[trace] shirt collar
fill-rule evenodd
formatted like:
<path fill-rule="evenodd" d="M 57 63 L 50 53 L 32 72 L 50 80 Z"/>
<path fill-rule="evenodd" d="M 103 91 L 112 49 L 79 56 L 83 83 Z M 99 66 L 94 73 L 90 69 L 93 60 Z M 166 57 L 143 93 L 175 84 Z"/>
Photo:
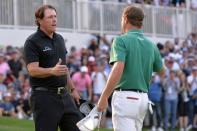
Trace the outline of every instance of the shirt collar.
<path fill-rule="evenodd" d="M 47 35 L 41 30 L 40 29 L 39 27 L 37 30 L 37 31 L 41 37 L 46 37 L 50 39 L 54 39 L 56 35 L 55 33 L 53 34 L 53 38 L 51 38 Z"/>
<path fill-rule="evenodd" d="M 143 30 L 141 29 L 132 29 L 128 31 L 128 33 L 132 33 L 143 34 Z"/>

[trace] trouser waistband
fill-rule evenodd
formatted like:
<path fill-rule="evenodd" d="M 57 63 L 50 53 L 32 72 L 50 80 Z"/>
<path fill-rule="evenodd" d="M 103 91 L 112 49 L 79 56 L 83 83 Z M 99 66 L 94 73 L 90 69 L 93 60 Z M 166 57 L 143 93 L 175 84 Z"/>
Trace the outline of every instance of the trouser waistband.
<path fill-rule="evenodd" d="M 42 91 L 51 92 L 57 94 L 64 94 L 66 92 L 66 88 L 64 87 L 48 88 L 44 87 L 36 87 L 31 90 L 36 91 Z"/>
<path fill-rule="evenodd" d="M 117 88 L 114 90 L 119 91 L 130 91 L 142 93 L 147 93 L 147 92 L 137 89 L 125 89 Z"/>

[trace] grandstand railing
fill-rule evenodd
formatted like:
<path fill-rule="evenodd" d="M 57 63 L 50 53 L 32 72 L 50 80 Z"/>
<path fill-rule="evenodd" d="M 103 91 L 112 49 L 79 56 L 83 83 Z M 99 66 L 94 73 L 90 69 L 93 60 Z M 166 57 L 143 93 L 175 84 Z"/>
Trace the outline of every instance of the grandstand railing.
<path fill-rule="evenodd" d="M 22 29 L 35 28 L 34 20 L 34 12 L 40 5 L 45 4 L 50 4 L 56 7 L 58 14 L 58 29 L 63 31 L 76 32 L 83 32 L 105 34 L 120 34 L 120 26 L 121 14 L 123 9 L 126 5 L 126 3 L 110 2 L 93 1 L 83 0 L 80 1 L 78 0 L 22 0 L 0 0 L 0 28 L 13 28 Z M 142 5 L 137 5 L 142 7 L 146 15 L 144 22 L 144 32 L 148 35 L 155 37 L 179 37 L 184 38 L 188 33 L 197 31 L 197 23 L 196 25 L 197 17 L 197 12 L 187 9 L 176 8 L 170 7 L 159 7 L 148 5 L 144 5 L 140 4 Z"/>

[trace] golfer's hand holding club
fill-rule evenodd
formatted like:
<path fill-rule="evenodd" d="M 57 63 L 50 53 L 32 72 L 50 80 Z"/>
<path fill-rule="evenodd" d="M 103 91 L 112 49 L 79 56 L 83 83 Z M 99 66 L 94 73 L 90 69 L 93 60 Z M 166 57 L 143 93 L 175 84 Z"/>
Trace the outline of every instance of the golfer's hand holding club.
<path fill-rule="evenodd" d="M 96 106 L 95 106 L 88 115 L 77 123 L 78 128 L 82 131 L 92 131 L 96 128 L 99 128 L 102 114 L 102 112 L 98 111 L 98 107 Z"/>

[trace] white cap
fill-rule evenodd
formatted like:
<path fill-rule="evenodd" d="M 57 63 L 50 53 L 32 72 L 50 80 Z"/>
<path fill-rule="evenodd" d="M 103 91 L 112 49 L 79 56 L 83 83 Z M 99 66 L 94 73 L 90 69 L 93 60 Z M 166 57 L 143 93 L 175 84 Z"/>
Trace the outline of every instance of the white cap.
<path fill-rule="evenodd" d="M 86 66 L 82 66 L 80 69 L 81 72 L 88 72 L 88 68 Z"/>
<path fill-rule="evenodd" d="M 94 56 L 90 56 L 88 59 L 88 61 L 93 62 L 95 61 L 95 57 Z"/>

